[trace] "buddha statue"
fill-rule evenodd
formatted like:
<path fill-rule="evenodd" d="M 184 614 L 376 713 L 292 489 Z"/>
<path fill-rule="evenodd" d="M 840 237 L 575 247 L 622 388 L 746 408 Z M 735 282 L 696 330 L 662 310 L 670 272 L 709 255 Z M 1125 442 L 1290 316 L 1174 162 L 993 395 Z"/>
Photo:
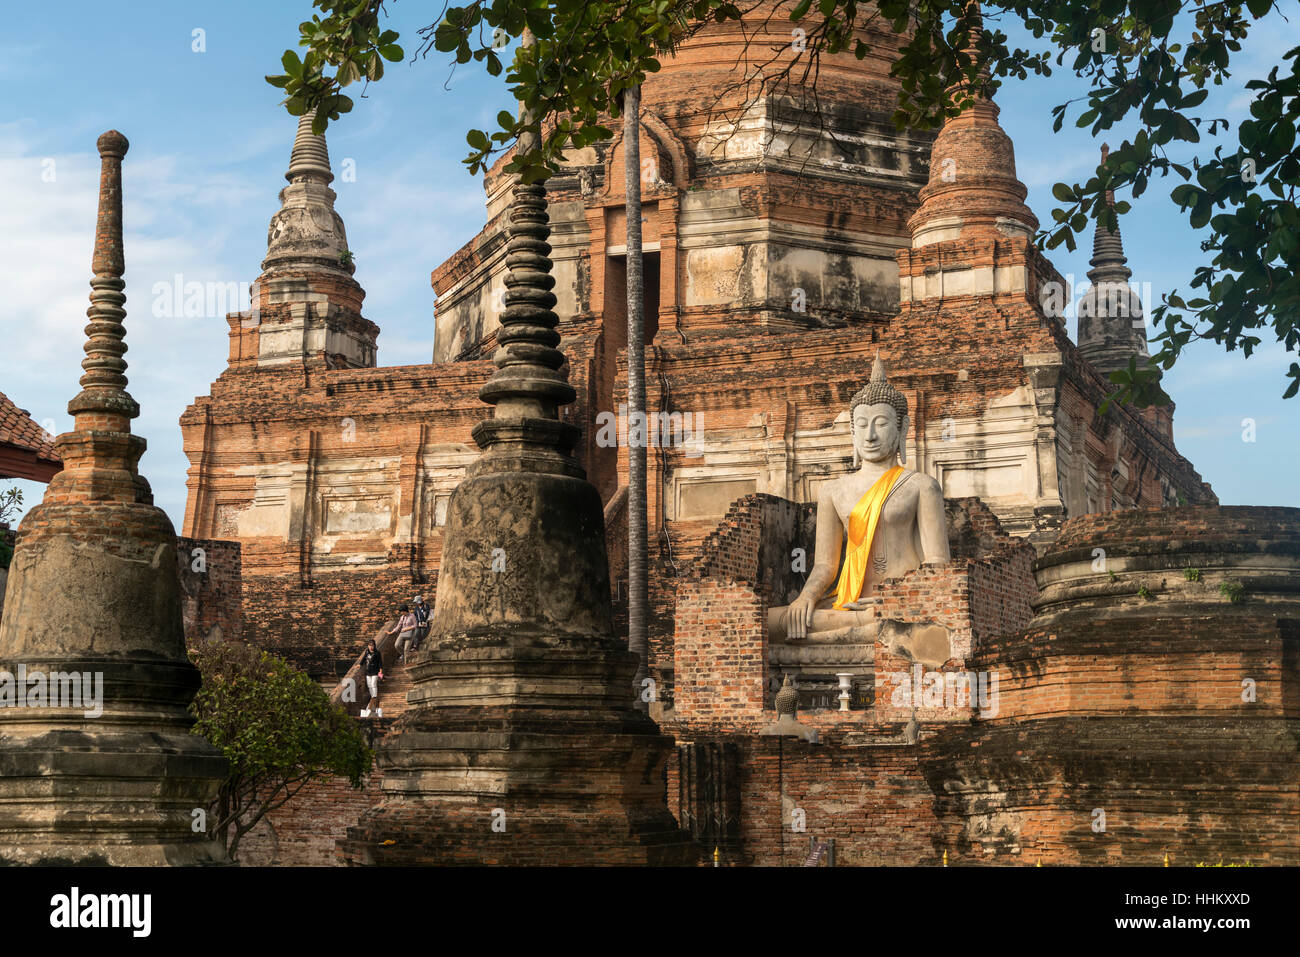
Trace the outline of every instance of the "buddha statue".
<path fill-rule="evenodd" d="M 799 596 L 788 606 L 771 608 L 767 620 L 769 639 L 774 642 L 862 642 L 874 635 L 877 624 L 868 604 L 860 600 L 879 582 L 905 574 L 925 564 L 943 564 L 950 560 L 944 503 L 940 484 L 930 476 L 905 467 L 905 439 L 909 423 L 907 398 L 888 382 L 883 362 L 876 356 L 869 384 L 855 395 L 849 407 L 855 470 L 820 486 L 817 503 L 815 564 Z M 840 570 L 841 553 L 848 550 Z"/>

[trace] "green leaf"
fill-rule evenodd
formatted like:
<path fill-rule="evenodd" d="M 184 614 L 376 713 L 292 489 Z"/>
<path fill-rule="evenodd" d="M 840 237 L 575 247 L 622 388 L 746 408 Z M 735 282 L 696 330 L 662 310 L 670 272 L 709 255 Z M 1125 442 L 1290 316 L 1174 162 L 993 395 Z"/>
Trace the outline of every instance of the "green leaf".
<path fill-rule="evenodd" d="M 360 79 L 361 73 L 356 63 L 351 60 L 345 60 L 338 68 L 336 75 L 337 82 L 342 86 L 346 86 Z"/>
<path fill-rule="evenodd" d="M 302 75 L 303 69 L 302 63 L 296 53 L 291 50 L 286 50 L 282 57 L 282 64 L 287 74 L 294 79 L 300 79 Z"/>

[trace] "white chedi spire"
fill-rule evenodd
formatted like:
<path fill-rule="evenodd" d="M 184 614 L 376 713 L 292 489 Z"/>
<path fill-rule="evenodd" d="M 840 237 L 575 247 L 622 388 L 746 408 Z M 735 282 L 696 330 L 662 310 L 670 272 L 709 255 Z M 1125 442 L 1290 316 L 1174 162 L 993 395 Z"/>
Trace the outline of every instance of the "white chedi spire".
<path fill-rule="evenodd" d="M 1080 351 L 1099 373 L 1107 375 L 1114 370 L 1127 367 L 1131 357 L 1137 356 L 1140 363 L 1149 355 L 1142 302 L 1136 291 L 1128 284 L 1131 274 L 1123 248 L 1118 221 L 1112 232 L 1099 221 L 1095 227 L 1093 253 L 1087 275 L 1092 284 L 1081 297 L 1078 307 L 1078 343 Z M 1102 145 L 1102 163 L 1106 161 L 1110 149 Z M 1113 193 L 1107 190 L 1106 203 L 1114 205 Z"/>
<path fill-rule="evenodd" d="M 272 218 L 269 229 L 267 255 L 262 264 L 264 275 L 286 272 L 305 272 L 354 273 L 343 222 L 333 206 L 337 195 L 328 185 L 333 180 L 325 137 L 310 131 L 314 113 L 310 112 L 300 118 L 286 176 L 288 184 L 280 193 L 281 208 Z"/>

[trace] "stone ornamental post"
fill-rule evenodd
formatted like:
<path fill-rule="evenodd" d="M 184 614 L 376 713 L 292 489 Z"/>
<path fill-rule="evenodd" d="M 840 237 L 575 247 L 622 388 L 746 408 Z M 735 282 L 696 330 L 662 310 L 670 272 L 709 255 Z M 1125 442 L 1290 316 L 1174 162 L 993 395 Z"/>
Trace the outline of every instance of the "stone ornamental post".
<path fill-rule="evenodd" d="M 363 864 L 694 864 L 699 850 L 677 826 L 665 803 L 662 773 L 672 742 L 634 703 L 636 657 L 613 631 L 602 502 L 571 453 L 580 429 L 559 419 L 558 409 L 576 396 L 562 368 L 544 186 L 516 184 L 507 243 L 506 305 L 494 359 L 497 369 L 479 394 L 495 411 L 472 432 L 482 452 L 450 500 L 432 630 L 411 668 L 414 684 L 405 711 L 380 750 L 384 797 L 339 844 L 347 861 Z"/>
<path fill-rule="evenodd" d="M 140 407 L 126 391 L 121 171 L 128 140 L 111 130 L 97 140 L 102 166 L 81 392 L 68 404 L 75 426 L 54 442 L 65 466 L 51 481 L 42 502 L 26 515 L 19 529 L 0 634 L 0 862 L 15 864 L 187 865 L 224 862 L 224 849 L 193 829 L 197 809 L 206 809 L 226 772 L 226 760 L 205 740 L 191 734 L 188 707 L 201 681 L 185 652 L 175 531 L 136 468 L 147 442 L 129 431 Z"/>

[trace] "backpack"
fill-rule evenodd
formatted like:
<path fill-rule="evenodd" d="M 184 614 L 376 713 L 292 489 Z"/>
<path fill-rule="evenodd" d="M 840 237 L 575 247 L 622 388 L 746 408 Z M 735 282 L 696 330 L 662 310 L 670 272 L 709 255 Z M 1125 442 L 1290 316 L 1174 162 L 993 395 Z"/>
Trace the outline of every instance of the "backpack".
<path fill-rule="evenodd" d="M 417 625 L 422 626 L 427 625 L 429 621 L 429 611 L 428 606 L 424 604 L 414 606 L 414 612 L 416 619 Z"/>

